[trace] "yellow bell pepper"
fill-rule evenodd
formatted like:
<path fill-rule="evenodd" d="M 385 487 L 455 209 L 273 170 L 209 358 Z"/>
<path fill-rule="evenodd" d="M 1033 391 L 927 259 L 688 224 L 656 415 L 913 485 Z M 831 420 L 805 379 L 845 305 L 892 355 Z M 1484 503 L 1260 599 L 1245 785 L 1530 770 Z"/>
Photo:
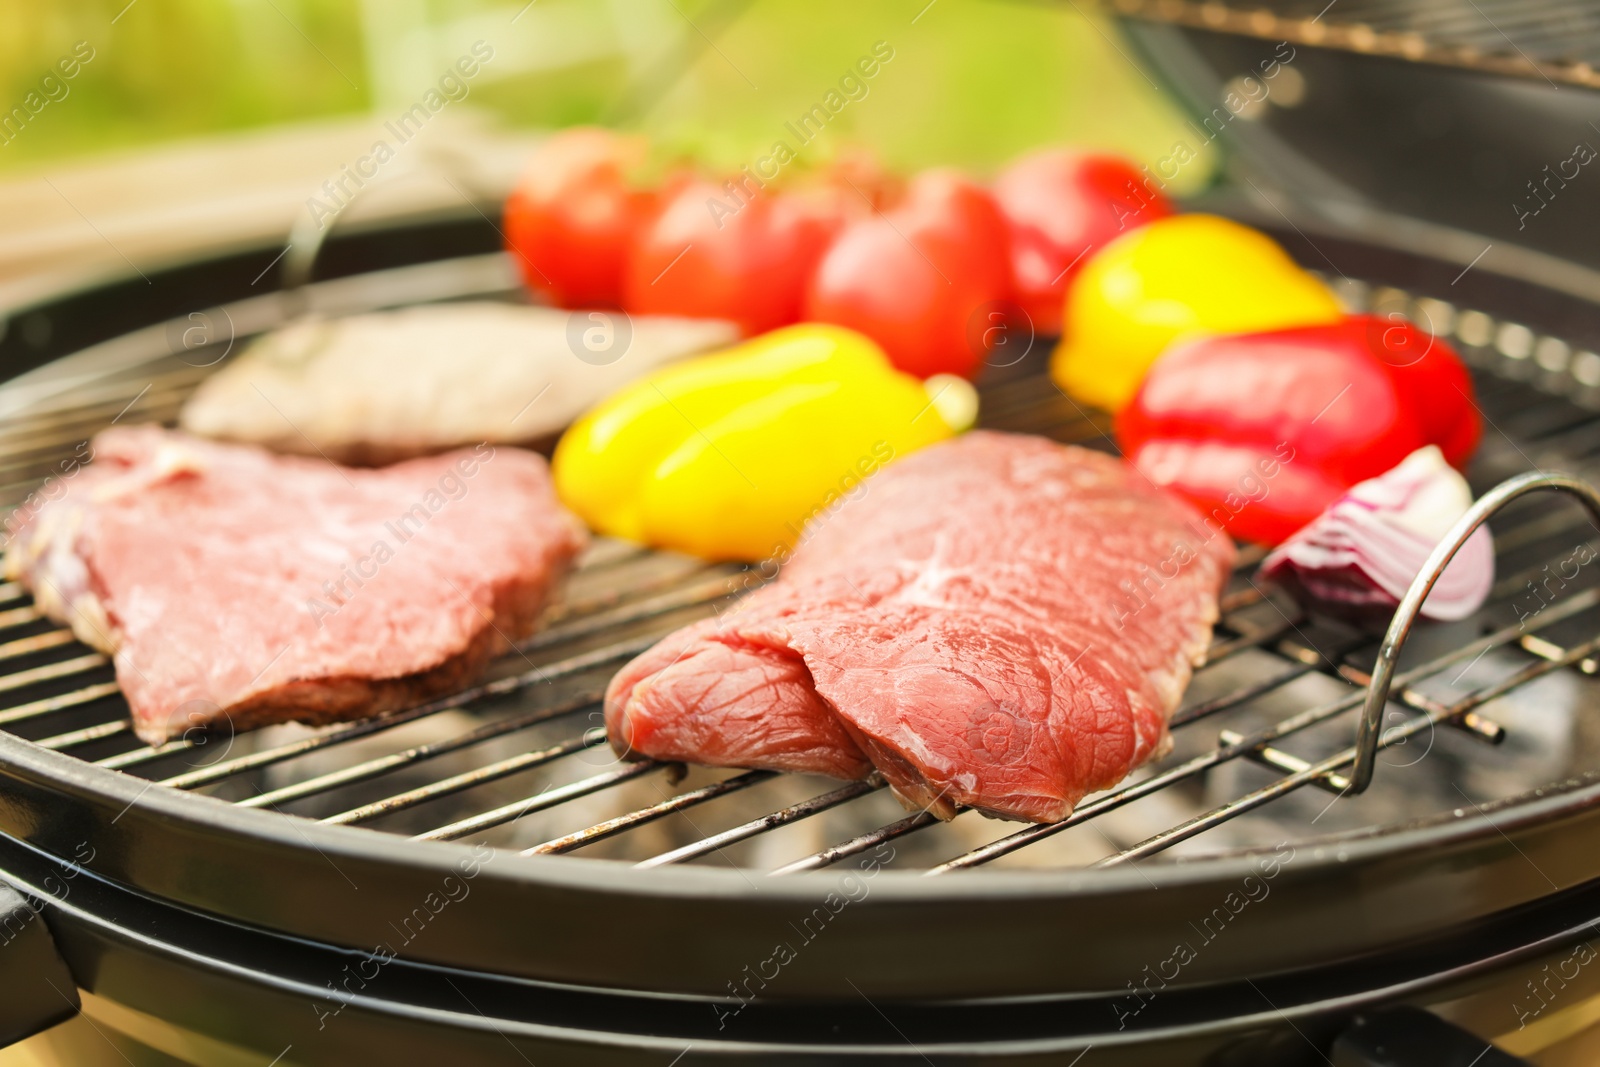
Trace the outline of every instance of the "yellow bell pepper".
<path fill-rule="evenodd" d="M 1118 411 L 1131 400 L 1152 364 L 1174 341 L 1197 334 L 1259 332 L 1294 326 L 1337 323 L 1342 309 L 1326 286 L 1296 265 L 1278 245 L 1259 231 L 1220 217 L 1194 213 L 1160 219 L 1121 236 L 1093 255 L 1067 292 L 1063 338 L 1052 358 L 1051 375 L 1070 396 L 1110 411 Z"/>
<path fill-rule="evenodd" d="M 553 457 L 553 476 L 560 499 L 597 531 L 714 559 L 755 560 L 785 556 L 808 521 L 854 493 L 871 474 L 891 460 L 968 428 L 976 417 L 976 393 L 966 380 L 941 375 L 925 383 L 894 368 L 877 344 L 856 332 L 832 325 L 802 324 L 767 333 L 727 351 L 674 364 L 624 388 L 577 421 L 560 440 Z"/>

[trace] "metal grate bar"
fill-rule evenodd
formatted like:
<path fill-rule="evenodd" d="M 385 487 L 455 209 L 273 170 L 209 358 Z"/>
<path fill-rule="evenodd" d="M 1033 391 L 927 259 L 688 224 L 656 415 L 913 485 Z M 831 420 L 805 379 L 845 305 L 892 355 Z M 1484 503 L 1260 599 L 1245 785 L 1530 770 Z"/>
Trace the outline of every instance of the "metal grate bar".
<path fill-rule="evenodd" d="M 163 784 L 183 788 L 195 788 L 247 771 L 282 761 L 357 737 L 368 735 L 444 711 L 460 708 L 517 691 L 537 682 L 551 681 L 597 667 L 636 653 L 653 644 L 653 639 L 638 637 L 469 689 L 454 695 L 386 716 L 352 723 L 278 747 L 257 752 L 161 780 Z M 178 741 L 152 749 L 138 750 L 97 762 L 118 769 L 198 746 L 193 742 Z"/>
<path fill-rule="evenodd" d="M 94 668 L 106 666 L 110 662 L 108 658 L 98 652 L 85 655 L 0 676 L 0 692 L 9 691 L 46 681 L 59 679 Z"/>
<path fill-rule="evenodd" d="M 600 537 L 593 541 L 578 562 L 578 570 L 589 571 L 613 566 L 619 563 L 642 557 L 648 553 L 650 549 L 640 543 L 607 537 Z"/>
<path fill-rule="evenodd" d="M 192 390 L 213 368 L 184 364 L 164 371 L 158 370 L 152 374 L 88 383 L 75 387 L 69 396 L 64 394 L 42 400 L 39 408 L 8 420 L 8 430 L 19 438 L 28 439 L 42 427 L 61 425 L 82 425 L 101 430 L 147 388 L 152 392 L 174 389 Z"/>
<path fill-rule="evenodd" d="M 1562 510 L 1529 519 L 1507 531 L 1494 531 L 1494 542 L 1498 553 L 1504 553 L 1581 528 L 1594 529 L 1586 514 Z"/>
<path fill-rule="evenodd" d="M 71 631 L 66 629 L 61 629 L 0 643 L 0 660 L 16 658 L 72 643 L 75 639 Z"/>
<path fill-rule="evenodd" d="M 1444 716 L 1445 723 L 1488 745 L 1497 745 L 1503 742 L 1507 734 L 1504 727 L 1469 710 L 1453 717 L 1440 710 L 1443 705 L 1419 691 L 1407 686 L 1395 686 L 1391 691 L 1402 703 L 1416 710 L 1435 712 Z M 1347 680 L 1364 688 L 1370 686 L 1372 679 L 1371 674 L 1341 665 L 1338 673 Z M 1544 658 L 1556 658 L 1564 651 L 1548 642 L 1543 643 L 1555 651 L 1555 655 Z M 1526 649 L 1527 637 L 1521 642 Z"/>
<path fill-rule="evenodd" d="M 515 732 L 594 706 L 599 694 L 584 694 L 576 699 L 551 708 L 539 710 L 489 723 L 476 729 L 446 740 L 415 746 L 399 752 L 365 761 L 238 801 L 240 807 L 272 807 L 339 787 L 372 779 L 393 770 L 413 765 L 496 737 Z"/>
<path fill-rule="evenodd" d="M 40 620 L 43 616 L 36 606 L 31 604 L 8 610 L 0 611 L 0 628 L 12 627 Z"/>
<path fill-rule="evenodd" d="M 187 730 L 186 735 L 178 740 L 166 742 L 157 746 L 144 746 L 116 755 L 96 760 L 95 763 L 99 766 L 115 770 L 123 770 L 169 756 L 193 750 L 197 746 L 187 735 Z"/>
<path fill-rule="evenodd" d="M 1253 583 L 1247 588 L 1222 596 L 1219 601 L 1219 617 L 1223 617 L 1266 600 L 1266 594 Z M 1236 567 L 1235 573 L 1241 573 L 1242 568 Z"/>
<path fill-rule="evenodd" d="M 1245 752 L 1244 757 L 1265 767 L 1290 773 L 1298 773 L 1306 770 L 1311 766 L 1309 762 L 1270 746 L 1258 746 Z M 1312 784 L 1340 796 L 1349 789 L 1350 783 L 1347 778 L 1329 773 L 1312 779 Z M 1237 745 L 1245 740 L 1245 736 L 1231 730 L 1221 730 L 1218 736 L 1223 745 Z"/>
<path fill-rule="evenodd" d="M 0 471 L 25 471 L 38 478 L 54 475 L 65 461 L 62 452 L 64 447 L 87 444 L 90 438 L 106 427 L 111 418 L 133 416 L 129 421 L 162 421 L 175 420 L 179 406 L 193 388 L 192 384 L 177 389 L 150 390 L 141 396 L 138 403 L 130 407 L 128 398 L 94 406 L 92 416 L 50 421 L 48 430 L 7 434 L 6 439 L 24 442 L 22 447 L 4 448 L 5 463 L 0 463 Z"/>
<path fill-rule="evenodd" d="M 524 855 L 553 854 L 568 852 L 625 831 L 722 796 L 740 791 L 777 777 L 776 771 L 750 771 L 674 796 L 650 806 L 524 850 Z"/>
<path fill-rule="evenodd" d="M 0 711 L 0 725 L 8 725 L 41 717 L 68 708 L 77 706 L 118 694 L 121 688 L 114 682 L 92 685 L 67 693 L 22 704 Z"/>
<path fill-rule="evenodd" d="M 910 833 L 938 824 L 940 819 L 924 811 L 871 831 L 771 871 L 768 875 L 779 876 L 821 869 L 834 863 Z"/>
<path fill-rule="evenodd" d="M 1541 658 L 1552 660 L 1559 658 L 1565 651 L 1559 646 L 1534 634 L 1524 635 L 1519 644 L 1524 650 Z M 1586 657 L 1576 665 L 1585 674 L 1593 675 L 1600 671 L 1600 662 L 1594 657 Z"/>
<path fill-rule="evenodd" d="M 1316 671 L 1321 661 L 1321 655 L 1311 650 L 1293 646 L 1297 649 L 1293 654 L 1297 662 L 1291 663 L 1288 670 L 1237 688 L 1217 698 L 1179 709 L 1169 720 L 1169 727 L 1173 729 L 1230 709 Z M 1347 647 L 1336 651 L 1335 656 L 1342 655 L 1354 649 Z"/>
<path fill-rule="evenodd" d="M 1245 632 L 1236 637 L 1213 643 L 1207 651 L 1201 665 L 1210 666 L 1248 649 L 1257 647 L 1282 638 L 1303 619 L 1292 619 L 1285 615 L 1268 626 L 1259 628 L 1245 628 Z M 1224 624 L 1234 628 L 1223 619 Z"/>
<path fill-rule="evenodd" d="M 1097 867 L 1109 867 L 1146 857 L 1289 793 L 1317 778 L 1328 775 L 1356 761 L 1357 749 L 1353 746 L 1337 754 L 1276 781 L 1270 785 L 1153 836 L 1100 862 Z M 1575 663 L 1600 649 L 1600 638 L 1594 638 L 1566 651 L 1557 659 L 1535 661 L 1506 679 L 1483 688 L 1451 706 L 1436 705 L 1435 709 L 1386 731 L 1379 741 L 1379 749 L 1387 748 L 1451 717 L 1461 715 L 1534 679 Z"/>
<path fill-rule="evenodd" d="M 107 403 L 94 405 L 81 414 L 75 411 L 73 418 L 38 420 L 38 426 L 12 425 L 0 432 L 0 447 L 8 459 L 16 458 L 25 459 L 48 451 L 58 462 L 63 459 L 62 448 L 86 443 L 98 432 L 106 428 L 112 419 L 126 408 L 132 396 L 126 395 Z M 146 394 L 137 406 L 127 409 L 129 414 L 150 415 L 156 407 L 173 414 L 183 398 L 179 393 L 159 393 L 160 404 L 150 403 L 153 392 Z M 52 464 L 33 464 L 41 474 L 53 473 Z M 20 446 L 4 447 L 6 442 L 21 442 Z"/>
<path fill-rule="evenodd" d="M 395 812 L 538 767 L 605 742 L 604 730 L 592 730 L 577 738 L 569 739 L 542 750 L 520 754 L 353 809 L 322 819 L 327 824 L 350 825 Z"/>
<path fill-rule="evenodd" d="M 1493 600 L 1501 600 L 1524 591 L 1530 585 L 1538 589 L 1542 584 L 1534 579 L 1542 577 L 1549 578 L 1553 577 L 1565 587 L 1566 583 L 1557 575 L 1548 574 L 1549 563 L 1537 566 L 1530 566 L 1511 575 L 1501 578 L 1495 582 L 1490 595 Z M 1573 548 L 1586 547 L 1600 556 L 1600 539 L 1591 539 Z M 1543 594 L 1535 593 L 1542 599 Z M 1551 591 L 1545 588 L 1546 594 Z"/>
<path fill-rule="evenodd" d="M 749 580 L 742 571 L 732 574 L 721 574 L 714 578 L 621 606 L 612 610 L 585 615 L 575 621 L 538 632 L 518 646 L 521 650 L 530 651 L 601 632 L 615 627 L 640 621 L 672 611 L 712 603 L 740 591 Z"/>
<path fill-rule="evenodd" d="M 1234 571 L 1238 574 L 1262 561 L 1268 553 L 1266 549 L 1258 545 L 1251 544 L 1238 546 Z"/>
<path fill-rule="evenodd" d="M 635 864 L 636 868 L 647 868 L 689 861 L 776 828 L 798 821 L 887 787 L 875 774 L 872 779 L 850 783 L 840 788 L 788 807 Z"/>
<path fill-rule="evenodd" d="M 573 632 L 580 634 L 588 621 L 583 617 L 619 604 L 629 596 L 671 589 L 691 574 L 705 574 L 717 567 L 696 567 L 685 571 L 672 570 L 632 582 L 625 588 L 617 587 L 580 599 L 556 605 L 544 620 L 547 626 L 519 645 L 522 650 L 561 640 L 571 626 Z M 562 623 L 569 618 L 580 618 L 576 623 Z M 636 603 L 628 603 L 623 611 L 636 607 Z M 659 612 L 646 612 L 642 617 Z"/>
<path fill-rule="evenodd" d="M 123 718 L 38 740 L 34 743 L 51 750 L 60 750 L 93 741 L 130 733 L 132 729 L 130 721 Z"/>
<path fill-rule="evenodd" d="M 452 840 L 511 822 L 530 814 L 556 806 L 567 801 L 603 790 L 653 771 L 663 770 L 676 765 L 651 761 L 640 761 L 554 789 L 550 789 L 528 798 L 415 836 L 414 840 Z"/>

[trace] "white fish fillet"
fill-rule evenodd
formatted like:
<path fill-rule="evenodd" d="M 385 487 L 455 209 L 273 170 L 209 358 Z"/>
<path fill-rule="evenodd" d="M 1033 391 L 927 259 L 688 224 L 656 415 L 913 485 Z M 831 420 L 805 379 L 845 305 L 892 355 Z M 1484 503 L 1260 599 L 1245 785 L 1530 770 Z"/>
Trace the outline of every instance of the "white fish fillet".
<path fill-rule="evenodd" d="M 181 428 L 198 435 L 261 445 L 280 452 L 320 455 L 345 463 L 376 464 L 483 442 L 537 446 L 548 443 L 578 415 L 625 384 L 670 361 L 733 343 L 739 337 L 735 325 L 722 321 L 647 316 L 591 318 L 596 313 L 483 302 L 417 306 L 338 319 L 304 319 L 262 337 L 203 383 L 180 413 Z"/>

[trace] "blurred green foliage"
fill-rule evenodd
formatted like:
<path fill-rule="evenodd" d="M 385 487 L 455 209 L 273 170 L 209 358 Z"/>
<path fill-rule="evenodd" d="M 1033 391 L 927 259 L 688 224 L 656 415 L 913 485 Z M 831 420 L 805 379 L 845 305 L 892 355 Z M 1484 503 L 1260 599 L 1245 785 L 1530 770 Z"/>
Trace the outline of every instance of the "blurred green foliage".
<path fill-rule="evenodd" d="M 668 146 L 734 169 L 784 137 L 783 124 L 811 108 L 879 40 L 893 48 L 895 56 L 801 156 L 809 164 L 850 146 L 867 146 L 895 166 L 956 163 L 983 171 L 1039 143 L 1067 142 L 1119 150 L 1147 163 L 1165 154 L 1181 133 L 1179 120 L 1115 42 L 1115 29 L 1069 2 L 784 0 L 745 4 L 716 0 L 538 0 L 523 10 L 519 0 L 156 0 L 0 0 L 0 105 L 9 110 L 81 39 L 96 50 L 64 99 L 53 102 L 0 152 L 0 170 L 221 131 L 393 108 L 400 87 L 413 81 L 419 93 L 472 38 L 487 39 L 497 49 L 493 75 L 474 84 L 471 103 L 512 125 L 538 127 L 597 121 L 649 130 Z M 1210 162 L 1185 174 L 1191 184 L 1204 179 Z"/>
<path fill-rule="evenodd" d="M 87 41 L 96 55 L 70 83 L 67 98 L 51 102 L 14 140 L 0 148 L 0 168 L 181 137 L 360 110 L 368 104 L 364 94 L 345 80 L 316 49 L 350 73 L 353 81 L 362 68 L 360 13 L 355 3 L 287 0 L 138 0 L 124 11 L 128 0 L 0 0 L 0 108 L 13 108 L 77 41 Z"/>

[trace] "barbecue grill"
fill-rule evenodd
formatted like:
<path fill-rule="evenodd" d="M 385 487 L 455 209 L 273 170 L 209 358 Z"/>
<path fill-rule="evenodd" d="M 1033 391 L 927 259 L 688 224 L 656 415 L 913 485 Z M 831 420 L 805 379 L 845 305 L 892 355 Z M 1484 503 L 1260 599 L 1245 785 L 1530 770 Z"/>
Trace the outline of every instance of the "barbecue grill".
<path fill-rule="evenodd" d="M 0 588 L 0 871 L 17 893 L 0 894 L 0 1037 L 14 1040 L 82 1011 L 52 1037 L 69 1062 L 655 1064 L 727 1062 L 1112 1064 L 1505 1063 L 1485 1039 L 1532 1054 L 1586 1024 L 1600 995 L 1600 967 L 1588 966 L 1600 907 L 1600 733 L 1589 711 L 1600 691 L 1600 585 L 1592 566 L 1560 567 L 1600 544 L 1600 499 L 1584 482 L 1600 473 L 1600 276 L 1559 247 L 1508 247 L 1488 220 L 1380 212 L 1381 187 L 1340 179 L 1341 196 L 1281 196 L 1273 160 L 1314 158 L 1266 148 L 1261 166 L 1211 203 L 1270 231 L 1355 308 L 1407 316 L 1456 344 L 1477 375 L 1487 435 L 1469 475 L 1497 539 L 1497 586 L 1485 610 L 1460 624 L 1412 624 L 1413 596 L 1387 634 L 1307 614 L 1254 576 L 1259 551 L 1241 555 L 1208 656 L 1174 721 L 1176 751 L 1050 827 L 901 811 L 882 784 L 616 760 L 604 745 L 597 702 L 613 670 L 683 622 L 727 609 L 770 573 L 599 541 L 542 628 L 471 690 L 377 720 L 316 729 L 196 730 L 155 748 L 134 739 L 107 660 L 40 616 L 21 588 Z M 0 389 L 0 504 L 19 506 L 93 433 L 116 421 L 172 421 L 182 400 L 241 340 L 294 316 L 466 298 L 520 299 L 494 227 L 475 213 L 330 236 L 312 282 L 286 295 L 250 287 L 279 249 L 261 249 L 67 297 L 25 312 L 60 329 L 6 332 L 0 348 L 39 367 Z M 1324 73 L 1388 63 L 1418 79 L 1460 76 L 1511 94 L 1588 94 L 1582 72 L 1537 50 L 1459 34 L 1455 4 L 1407 5 L 1392 23 L 1348 22 L 1376 5 L 1244 15 L 1220 4 L 1123 2 L 1128 36 L 1186 99 L 1208 101 L 1259 39 L 1300 41 L 1308 109 Z M 1045 342 L 995 359 L 980 380 L 983 424 L 1109 450 L 1108 421 L 1048 385 Z M 1268 114 L 1238 138 L 1277 137 Z"/>

